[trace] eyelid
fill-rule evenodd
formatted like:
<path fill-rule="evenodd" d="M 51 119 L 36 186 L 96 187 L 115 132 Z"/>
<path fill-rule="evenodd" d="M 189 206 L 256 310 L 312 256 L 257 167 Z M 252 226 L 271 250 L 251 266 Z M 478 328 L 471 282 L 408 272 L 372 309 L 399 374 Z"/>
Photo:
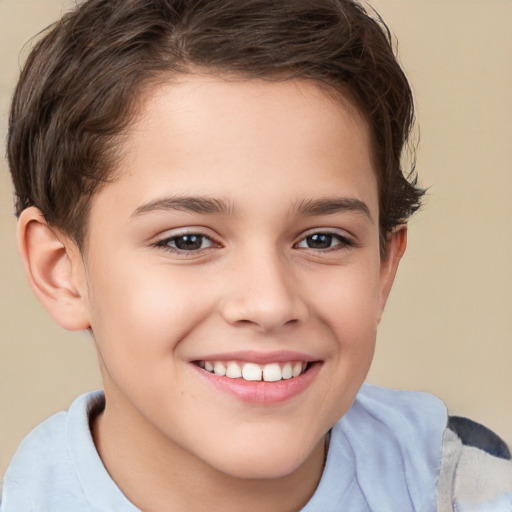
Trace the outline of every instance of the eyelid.
<path fill-rule="evenodd" d="M 302 233 L 293 245 L 295 247 L 301 249 L 315 251 L 327 252 L 331 250 L 335 250 L 355 246 L 356 244 L 354 237 L 344 232 L 341 233 L 340 231 L 332 228 L 315 228 Z M 299 244 L 315 234 L 329 235 L 338 239 L 341 242 L 329 248 L 322 249 L 318 249 L 306 247 L 298 247 Z"/>
<path fill-rule="evenodd" d="M 186 256 L 198 255 L 213 248 L 217 248 L 222 247 L 222 244 L 218 241 L 216 237 L 206 232 L 205 228 L 191 226 L 193 227 L 179 228 L 173 230 L 169 230 L 158 236 L 154 240 L 150 245 L 156 248 L 162 248 L 171 253 Z M 209 247 L 192 250 L 181 249 L 168 245 L 169 241 L 175 240 L 185 236 L 194 236 L 194 235 L 208 240 L 212 243 Z"/>

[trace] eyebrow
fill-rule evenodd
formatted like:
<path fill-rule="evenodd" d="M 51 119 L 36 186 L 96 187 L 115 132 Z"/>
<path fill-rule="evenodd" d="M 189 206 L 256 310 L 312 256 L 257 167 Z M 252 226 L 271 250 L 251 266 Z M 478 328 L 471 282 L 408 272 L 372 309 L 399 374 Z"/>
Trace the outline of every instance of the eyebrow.
<path fill-rule="evenodd" d="M 329 198 L 309 199 L 303 200 L 297 204 L 296 209 L 297 213 L 310 216 L 334 214 L 347 211 L 350 212 L 362 213 L 373 222 L 371 214 L 367 204 L 360 200 L 355 198 L 337 198 Z"/>
<path fill-rule="evenodd" d="M 157 211 L 180 211 L 203 214 L 210 214 L 214 213 L 225 214 L 233 213 L 235 210 L 234 206 L 227 201 L 221 199 L 199 196 L 172 196 L 151 201 L 140 206 L 133 212 L 132 217 L 133 217 Z"/>
<path fill-rule="evenodd" d="M 180 211 L 203 214 L 234 214 L 236 210 L 235 206 L 231 203 L 223 199 L 213 198 L 205 196 L 172 196 L 151 201 L 140 206 L 133 212 L 132 217 L 138 216 L 157 211 Z M 341 212 L 349 211 L 361 213 L 373 221 L 368 206 L 361 200 L 354 198 L 335 198 L 303 199 L 296 205 L 295 210 L 297 214 L 310 216 L 335 214 Z"/>

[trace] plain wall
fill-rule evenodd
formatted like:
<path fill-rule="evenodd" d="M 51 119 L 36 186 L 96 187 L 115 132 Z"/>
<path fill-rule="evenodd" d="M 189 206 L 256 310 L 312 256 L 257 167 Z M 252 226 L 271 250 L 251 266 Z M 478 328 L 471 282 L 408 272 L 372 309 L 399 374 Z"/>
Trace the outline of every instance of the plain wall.
<path fill-rule="evenodd" d="M 512 3 L 508 0 L 376 0 L 371 3 L 378 9 L 399 39 L 399 55 L 414 89 L 421 140 L 416 164 L 422 185 L 430 187 L 425 208 L 410 222 L 408 251 L 402 264 L 381 325 L 375 361 L 368 381 L 388 386 L 433 392 L 445 401 L 451 414 L 466 415 L 487 425 L 512 444 L 512 200 L 512 65 Z M 56 411 L 65 409 L 76 395 L 101 386 L 93 349 L 87 334 L 68 333 L 55 326 L 29 291 L 16 250 L 11 186 L 5 161 L 0 159 L 0 475 L 19 442 L 37 424 Z M 0 139 L 5 141 L 8 105 L 26 50 L 20 51 L 27 40 L 59 15 L 71 2 L 60 0 L 0 0 Z"/>

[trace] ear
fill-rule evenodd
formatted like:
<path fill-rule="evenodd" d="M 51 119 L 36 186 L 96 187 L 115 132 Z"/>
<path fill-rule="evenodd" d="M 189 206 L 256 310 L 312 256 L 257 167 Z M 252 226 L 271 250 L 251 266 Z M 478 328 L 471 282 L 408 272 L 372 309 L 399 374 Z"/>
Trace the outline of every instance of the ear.
<path fill-rule="evenodd" d="M 402 257 L 405 252 L 407 244 L 407 227 L 405 224 L 397 227 L 387 236 L 386 247 L 386 252 L 381 261 L 380 278 L 380 314 L 382 314 L 388 297 L 392 287 L 399 264 Z"/>
<path fill-rule="evenodd" d="M 67 237 L 57 232 L 48 225 L 39 209 L 31 207 L 24 210 L 19 217 L 18 226 L 18 247 L 31 289 L 55 322 L 62 327 L 68 330 L 84 330 L 89 328 L 88 313 L 86 299 L 86 282 L 82 257 L 76 244 Z"/>

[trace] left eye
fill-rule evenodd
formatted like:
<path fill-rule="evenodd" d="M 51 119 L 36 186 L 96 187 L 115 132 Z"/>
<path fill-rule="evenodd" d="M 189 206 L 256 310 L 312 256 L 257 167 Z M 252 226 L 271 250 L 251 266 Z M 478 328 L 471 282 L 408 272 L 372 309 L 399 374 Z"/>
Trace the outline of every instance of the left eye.
<path fill-rule="evenodd" d="M 214 246 L 214 242 L 207 236 L 199 234 L 182 234 L 184 235 L 174 236 L 161 241 L 157 245 L 181 251 L 196 251 Z"/>
<path fill-rule="evenodd" d="M 296 246 L 300 248 L 319 249 L 329 249 L 339 245 L 343 245 L 345 246 L 350 245 L 349 240 L 339 235 L 332 233 L 314 233 L 302 239 Z"/>

